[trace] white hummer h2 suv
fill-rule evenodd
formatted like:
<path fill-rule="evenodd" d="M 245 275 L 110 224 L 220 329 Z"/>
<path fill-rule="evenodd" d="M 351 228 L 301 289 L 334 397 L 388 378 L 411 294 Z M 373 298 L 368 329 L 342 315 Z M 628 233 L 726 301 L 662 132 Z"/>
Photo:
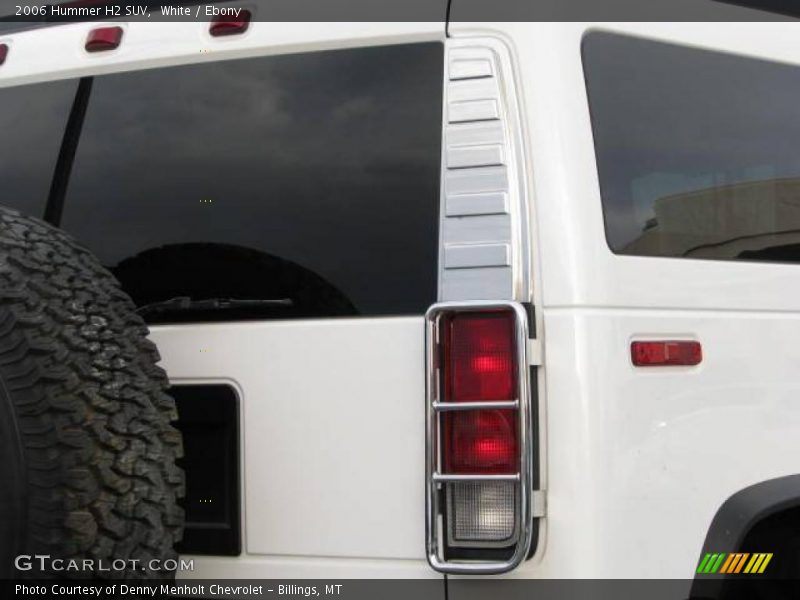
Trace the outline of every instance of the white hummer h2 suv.
<path fill-rule="evenodd" d="M 252 2 L 234 17 L 188 23 L 85 20 L 43 28 L 0 28 L 0 225 L 0 360 L 3 473 L 0 569 L 9 576 L 18 554 L 142 561 L 128 576 L 173 576 L 158 561 L 191 556 L 195 569 L 179 578 L 451 578 L 474 575 L 514 578 L 695 578 L 740 572 L 793 576 L 800 572 L 800 115 L 800 26 L 792 23 L 683 23 L 269 22 Z"/>

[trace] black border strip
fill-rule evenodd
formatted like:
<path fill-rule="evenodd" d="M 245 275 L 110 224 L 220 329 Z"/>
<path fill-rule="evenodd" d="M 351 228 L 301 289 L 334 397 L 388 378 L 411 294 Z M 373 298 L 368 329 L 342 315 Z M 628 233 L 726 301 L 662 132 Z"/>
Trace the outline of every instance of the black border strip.
<path fill-rule="evenodd" d="M 83 0 L 79 2 L 52 2 L 46 6 L 62 5 L 86 7 L 119 7 L 120 20 L 153 22 L 162 21 L 192 22 L 209 21 L 203 10 L 190 10 L 190 16 L 163 16 L 159 7 L 167 5 L 178 7 L 201 7 L 205 5 L 244 6 L 252 11 L 252 20 L 266 22 L 308 21 L 325 22 L 347 21 L 368 22 L 489 22 L 512 21 L 562 22 L 579 21 L 611 21 L 634 22 L 642 21 L 713 22 L 784 21 L 800 19 L 800 4 L 794 0 L 491 0 L 384 0 L 258 0 L 257 6 L 253 0 L 169 0 L 159 3 L 148 0 Z M 112 19 L 108 14 L 91 17 L 59 16 L 50 14 L 43 16 L 15 16 L 17 5 L 34 6 L 33 0 L 0 0 L 0 25 L 0 34 L 70 22 Z M 151 9 L 148 17 L 126 16 L 126 7 L 144 5 Z"/>

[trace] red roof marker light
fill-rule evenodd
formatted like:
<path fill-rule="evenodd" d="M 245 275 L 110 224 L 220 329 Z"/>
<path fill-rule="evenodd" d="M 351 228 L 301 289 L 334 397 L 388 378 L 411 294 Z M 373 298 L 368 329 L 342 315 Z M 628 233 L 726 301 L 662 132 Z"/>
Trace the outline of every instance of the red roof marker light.
<path fill-rule="evenodd" d="M 217 37 L 240 34 L 243 34 L 248 28 L 252 16 L 250 10 L 242 9 L 237 16 L 223 14 L 215 16 L 212 20 L 209 31 L 210 35 Z"/>
<path fill-rule="evenodd" d="M 637 341 L 631 343 L 631 358 L 634 366 L 642 367 L 651 366 L 695 366 L 702 362 L 702 347 L 700 343 L 695 341 Z"/>
<path fill-rule="evenodd" d="M 123 29 L 116 26 L 114 27 L 104 27 L 93 29 L 89 34 L 85 46 L 86 52 L 98 52 L 109 51 L 115 49 L 120 45 L 123 35 Z"/>

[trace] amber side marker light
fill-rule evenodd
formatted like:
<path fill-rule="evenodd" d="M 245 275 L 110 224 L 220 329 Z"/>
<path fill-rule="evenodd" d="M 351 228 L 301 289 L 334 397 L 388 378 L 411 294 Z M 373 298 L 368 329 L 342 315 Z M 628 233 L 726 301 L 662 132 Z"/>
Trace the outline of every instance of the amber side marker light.
<path fill-rule="evenodd" d="M 216 16 L 212 19 L 209 31 L 210 35 L 214 37 L 218 37 L 231 35 L 242 34 L 249 28 L 249 24 L 252 16 L 250 11 L 242 9 L 238 16 L 230 15 L 220 15 Z"/>
<path fill-rule="evenodd" d="M 90 53 L 108 51 L 118 48 L 121 42 L 123 35 L 123 29 L 120 27 L 103 27 L 92 30 L 89 34 L 85 46 L 85 50 Z"/>
<path fill-rule="evenodd" d="M 636 341 L 631 343 L 631 357 L 633 365 L 639 367 L 672 366 L 695 366 L 701 363 L 703 358 L 701 343 L 694 341 Z"/>

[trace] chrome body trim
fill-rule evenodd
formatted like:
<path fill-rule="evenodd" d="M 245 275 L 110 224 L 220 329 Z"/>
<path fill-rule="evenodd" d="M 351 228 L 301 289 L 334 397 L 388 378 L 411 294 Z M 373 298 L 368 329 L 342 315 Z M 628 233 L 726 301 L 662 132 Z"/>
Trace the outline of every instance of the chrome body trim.
<path fill-rule="evenodd" d="M 530 299 L 530 241 L 528 221 L 528 204 L 521 120 L 510 52 L 501 40 L 489 37 L 447 39 L 445 50 L 445 71 L 442 139 L 441 194 L 438 288 L 438 301 L 481 300 L 500 298 L 525 302 Z"/>
<path fill-rule="evenodd" d="M 444 474 L 436 472 L 431 475 L 434 482 L 464 482 L 487 481 L 510 481 L 515 482 L 520 481 L 520 474 L 460 474 Z"/>
<path fill-rule="evenodd" d="M 496 410 L 503 409 L 517 409 L 519 406 L 519 400 L 511 401 L 492 401 L 470 402 L 460 402 L 456 403 L 446 402 L 434 402 L 432 406 L 434 410 L 443 412 L 471 410 L 486 409 L 492 409 Z"/>

